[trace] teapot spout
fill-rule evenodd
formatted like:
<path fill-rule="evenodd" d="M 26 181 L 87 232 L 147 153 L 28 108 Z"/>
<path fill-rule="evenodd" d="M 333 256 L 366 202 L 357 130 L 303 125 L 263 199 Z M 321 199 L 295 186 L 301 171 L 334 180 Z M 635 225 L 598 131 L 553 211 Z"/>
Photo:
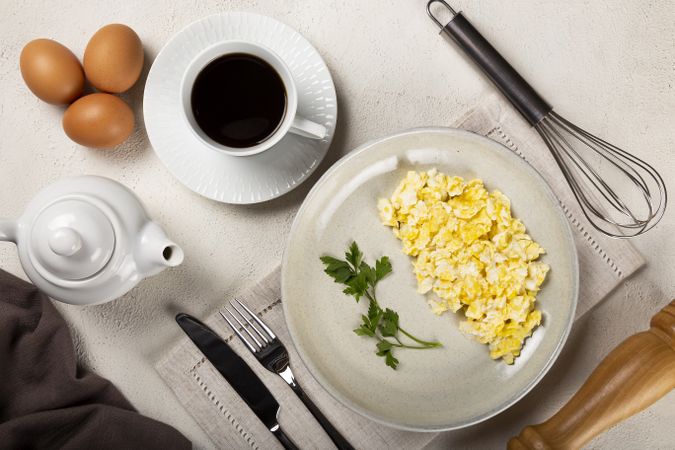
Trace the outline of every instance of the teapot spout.
<path fill-rule="evenodd" d="M 5 219 L 0 218 L 0 241 L 16 242 L 17 227 L 17 223 L 13 220 Z"/>
<path fill-rule="evenodd" d="M 143 227 L 135 253 L 138 268 L 144 276 L 154 275 L 167 267 L 173 267 L 181 264 L 184 258 L 184 253 L 180 246 L 169 239 L 161 228 L 157 223 L 150 221 Z"/>

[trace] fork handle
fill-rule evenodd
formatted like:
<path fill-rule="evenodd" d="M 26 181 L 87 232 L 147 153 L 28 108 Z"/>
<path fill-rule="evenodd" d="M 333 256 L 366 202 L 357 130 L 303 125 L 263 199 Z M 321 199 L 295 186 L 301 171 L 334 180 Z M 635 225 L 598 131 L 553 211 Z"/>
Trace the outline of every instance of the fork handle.
<path fill-rule="evenodd" d="M 354 448 L 340 433 L 323 414 L 321 411 L 313 402 L 297 382 L 288 383 L 296 394 L 322 427 L 339 450 L 355 450 Z"/>

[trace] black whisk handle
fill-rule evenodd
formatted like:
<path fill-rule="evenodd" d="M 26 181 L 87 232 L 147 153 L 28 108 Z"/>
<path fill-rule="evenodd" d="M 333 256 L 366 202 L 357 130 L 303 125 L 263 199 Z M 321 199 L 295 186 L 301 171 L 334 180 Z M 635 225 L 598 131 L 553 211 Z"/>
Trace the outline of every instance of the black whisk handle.
<path fill-rule="evenodd" d="M 443 32 L 452 38 L 455 43 L 460 47 L 469 58 L 473 60 L 527 120 L 533 126 L 540 122 L 553 109 L 534 89 L 501 55 L 460 12 L 456 13 L 444 1 L 432 0 L 428 4 L 427 9 L 431 18 L 441 27 Z M 444 5 L 453 13 L 453 17 L 444 27 L 433 15 L 430 8 L 433 3 L 439 3 Z"/>

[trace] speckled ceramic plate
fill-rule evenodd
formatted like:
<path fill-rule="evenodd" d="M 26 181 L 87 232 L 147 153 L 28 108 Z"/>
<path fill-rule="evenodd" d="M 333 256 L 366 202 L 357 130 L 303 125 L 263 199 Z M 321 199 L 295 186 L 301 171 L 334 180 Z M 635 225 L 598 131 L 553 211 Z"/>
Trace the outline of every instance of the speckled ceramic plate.
<path fill-rule="evenodd" d="M 431 128 L 408 131 L 364 145 L 339 161 L 316 184 L 303 204 L 294 222 L 284 258 L 282 272 L 283 306 L 290 333 L 301 357 L 313 375 L 335 398 L 366 417 L 397 428 L 424 431 L 448 430 L 464 427 L 484 420 L 509 407 L 536 385 L 555 361 L 567 337 L 573 321 L 578 289 L 578 262 L 570 228 L 550 188 L 535 170 L 515 154 L 498 143 L 466 131 L 444 128 Z M 379 220 L 376 205 L 378 198 L 389 196 L 408 170 L 427 170 L 432 168 L 450 174 L 483 179 L 488 189 L 500 189 L 511 199 L 513 214 L 523 220 L 532 236 L 548 251 L 543 258 L 552 268 L 538 297 L 538 305 L 544 314 L 542 324 L 527 341 L 521 355 L 512 366 L 490 359 L 487 348 L 458 331 L 459 316 L 449 312 L 441 316 L 434 315 L 427 305 L 425 296 L 418 294 L 410 258 L 402 253 L 401 244 Z M 326 254 L 341 256 L 352 239 L 358 242 L 369 261 L 387 254 L 393 263 L 393 274 L 377 286 L 380 303 L 398 310 L 402 326 L 419 337 L 441 340 L 444 348 L 424 351 L 398 350 L 400 365 L 396 371 L 386 367 L 382 359 L 374 355 L 374 342 L 353 333 L 367 307 L 366 301 L 358 304 L 324 273 L 319 257 Z"/>
<path fill-rule="evenodd" d="M 331 76 L 321 56 L 309 42 L 293 29 L 269 17 L 253 14 L 235 12 L 210 16 L 189 25 L 173 37 L 158 54 L 149 73 L 144 94 L 144 121 L 150 141 L 157 155 L 173 175 L 189 188 L 202 195 L 221 202 L 245 204 L 261 202 L 275 198 L 291 190 L 308 178 L 324 157 L 333 138 L 337 114 L 336 94 Z M 259 154 L 245 157 L 230 156 L 209 148 L 200 141 L 183 118 L 181 95 L 181 81 L 187 67 L 199 53 L 213 45 L 228 40 L 248 41 L 264 46 L 278 55 L 290 69 L 298 91 L 298 114 L 326 127 L 326 136 L 319 141 L 288 133 L 275 147 Z"/>

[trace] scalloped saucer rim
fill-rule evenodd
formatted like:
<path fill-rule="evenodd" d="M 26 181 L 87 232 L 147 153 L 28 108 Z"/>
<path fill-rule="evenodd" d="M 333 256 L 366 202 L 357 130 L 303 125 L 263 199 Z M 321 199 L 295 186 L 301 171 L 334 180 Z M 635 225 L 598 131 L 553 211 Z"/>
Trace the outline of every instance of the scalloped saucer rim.
<path fill-rule="evenodd" d="M 156 154 L 169 171 L 184 185 L 199 194 L 217 201 L 234 204 L 251 204 L 271 200 L 289 192 L 306 180 L 323 160 L 333 139 L 337 117 L 337 103 L 334 84 L 326 64 L 312 44 L 292 28 L 270 17 L 245 12 L 230 12 L 211 15 L 193 22 L 174 35 L 159 52 L 150 70 L 144 92 L 144 119 L 149 139 Z M 289 68 L 298 90 L 298 109 L 304 116 L 325 126 L 327 135 L 320 141 L 289 134 L 265 152 L 249 156 L 234 156 L 216 152 L 198 140 L 182 114 L 180 86 L 184 72 L 199 52 L 212 45 L 227 40 L 249 41 L 267 47 L 279 55 Z"/>

